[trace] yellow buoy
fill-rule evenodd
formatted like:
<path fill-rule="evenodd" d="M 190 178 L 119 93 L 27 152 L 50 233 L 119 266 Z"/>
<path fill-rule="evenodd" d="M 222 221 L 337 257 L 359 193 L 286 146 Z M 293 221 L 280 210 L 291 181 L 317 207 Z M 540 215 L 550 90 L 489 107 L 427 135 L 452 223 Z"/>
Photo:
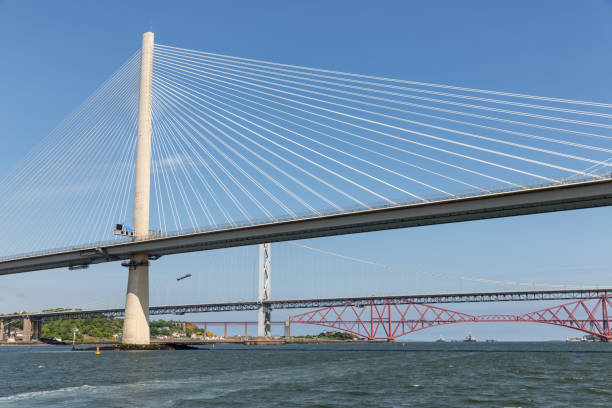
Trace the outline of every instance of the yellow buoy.
<path fill-rule="evenodd" d="M 101 354 L 99 348 L 99 346 L 96 347 L 96 351 L 95 353 L 96 355 L 100 355 Z"/>

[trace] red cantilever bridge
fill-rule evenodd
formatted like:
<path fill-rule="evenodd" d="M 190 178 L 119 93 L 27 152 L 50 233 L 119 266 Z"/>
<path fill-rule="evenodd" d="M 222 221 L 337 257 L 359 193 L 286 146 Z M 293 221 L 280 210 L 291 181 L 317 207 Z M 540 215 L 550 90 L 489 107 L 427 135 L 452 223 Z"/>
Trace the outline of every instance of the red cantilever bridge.
<path fill-rule="evenodd" d="M 604 341 L 612 340 L 609 312 L 612 308 L 612 288 L 504 292 L 490 292 L 393 296 L 372 296 L 368 297 L 270 300 L 263 303 L 272 309 L 294 309 L 305 308 L 314 310 L 290 317 L 288 324 L 306 324 L 323 326 L 351 333 L 372 340 L 392 340 L 411 333 L 433 327 L 457 323 L 500 322 L 527 323 L 543 323 L 578 330 L 598 337 Z M 518 301 L 554 301 L 562 304 L 522 314 L 505 314 L 473 315 L 453 310 L 438 305 L 486 302 L 514 302 Z M 150 315 L 158 315 L 257 310 L 261 305 L 258 301 L 158 306 L 150 307 Z M 0 315 L 0 322 L 20 318 L 25 318 L 35 322 L 45 320 L 84 317 L 94 315 L 123 316 L 125 309 L 101 309 L 97 310 L 66 310 L 47 313 L 33 313 L 25 315 Z M 234 324 L 245 325 L 249 322 L 238 322 Z"/>
<path fill-rule="evenodd" d="M 612 294 L 603 294 L 597 297 L 579 300 L 519 315 L 501 314 L 473 315 L 427 304 L 411 303 L 403 303 L 394 299 L 388 299 L 384 304 L 377 304 L 372 301 L 368 304 L 351 302 L 322 308 L 291 317 L 290 322 L 297 323 L 321 325 L 351 333 L 372 340 L 392 340 L 411 333 L 433 327 L 457 323 L 498 322 L 513 322 L 544 323 L 579 330 L 596 336 L 605 341 L 612 340 L 609 311 L 612 307 Z"/>

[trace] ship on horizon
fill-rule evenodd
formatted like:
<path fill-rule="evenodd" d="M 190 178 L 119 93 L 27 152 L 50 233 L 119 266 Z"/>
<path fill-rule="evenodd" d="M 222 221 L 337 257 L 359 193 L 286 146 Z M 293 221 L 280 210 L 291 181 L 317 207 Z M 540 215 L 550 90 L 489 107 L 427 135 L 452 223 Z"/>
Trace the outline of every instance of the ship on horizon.
<path fill-rule="evenodd" d="M 447 341 L 441 334 L 439 338 L 439 339 L 436 340 L 436 342 L 447 342 Z"/>

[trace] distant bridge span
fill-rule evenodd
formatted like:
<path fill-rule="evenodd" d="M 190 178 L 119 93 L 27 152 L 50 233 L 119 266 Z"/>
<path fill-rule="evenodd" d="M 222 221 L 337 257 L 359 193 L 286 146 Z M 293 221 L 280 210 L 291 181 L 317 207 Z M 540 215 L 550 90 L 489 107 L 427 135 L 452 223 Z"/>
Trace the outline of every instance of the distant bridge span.
<path fill-rule="evenodd" d="M 129 259 L 132 254 L 147 253 L 152 259 L 171 254 L 302 239 L 401 228 L 495 218 L 612 205 L 612 179 L 596 180 L 554 185 L 412 204 L 393 206 L 281 221 L 200 232 L 189 233 L 124 243 L 110 242 L 63 250 L 58 250 L 18 257 L 0 259 L 0 275 L 66 267 L 78 267 L 94 264 Z"/>
<path fill-rule="evenodd" d="M 401 304 L 389 299 L 386 304 L 381 305 L 373 304 L 356 306 L 350 302 L 341 305 L 322 308 L 291 317 L 291 322 L 324 326 L 351 333 L 372 340 L 392 340 L 414 332 L 437 326 L 459 323 L 519 322 L 548 324 L 577 330 L 598 337 L 603 341 L 612 341 L 612 332 L 610 324 L 610 311 L 612 311 L 612 295 L 602 295 L 596 298 L 578 300 L 568 303 L 518 315 L 506 314 L 473 315 L 431 305 L 411 303 Z"/>
<path fill-rule="evenodd" d="M 408 295 L 386 296 L 348 297 L 303 299 L 273 300 L 263 303 L 273 309 L 309 309 L 335 307 L 341 307 L 347 304 L 360 308 L 368 306 L 383 306 L 391 302 L 395 304 L 440 304 L 463 303 L 497 302 L 537 301 L 594 299 L 604 296 L 612 296 L 612 288 L 592 288 L 584 289 L 490 292 Z M 181 305 L 151 306 L 149 310 L 150 315 L 169 315 L 174 314 L 181 315 L 195 313 L 238 311 L 245 311 L 258 310 L 260 303 L 256 301 L 246 301 L 244 302 L 231 302 Z M 73 310 L 20 314 L 0 315 L 0 320 L 5 321 L 13 319 L 28 317 L 35 320 L 52 320 L 70 318 L 81 318 L 93 315 L 103 315 L 111 317 L 120 317 L 124 315 L 124 308 L 115 309 Z"/>
<path fill-rule="evenodd" d="M 500 322 L 520 322 L 549 324 L 578 330 L 598 337 L 604 341 L 612 341 L 610 313 L 612 306 L 612 289 L 583 289 L 579 290 L 479 293 L 372 297 L 285 300 L 265 302 L 276 309 L 317 308 L 288 318 L 284 329 L 289 333 L 289 324 L 303 324 L 323 326 L 347 332 L 372 340 L 392 340 L 411 333 L 433 327 L 457 323 Z M 474 315 L 443 308 L 432 304 L 480 302 L 553 300 L 576 299 L 571 302 L 523 314 L 502 314 Z M 122 316 L 125 309 L 103 309 L 84 311 L 64 311 L 0 316 L 0 325 L 4 327 L 4 322 L 23 318 L 29 340 L 33 326 L 36 338 L 40 338 L 42 320 L 85 317 L 95 315 Z M 150 307 L 151 315 L 197 313 L 202 312 L 256 310 L 260 305 L 256 302 L 225 303 Z M 245 335 L 249 322 L 207 322 L 213 324 L 223 325 L 227 337 L 227 325 L 238 324 L 244 327 Z"/>

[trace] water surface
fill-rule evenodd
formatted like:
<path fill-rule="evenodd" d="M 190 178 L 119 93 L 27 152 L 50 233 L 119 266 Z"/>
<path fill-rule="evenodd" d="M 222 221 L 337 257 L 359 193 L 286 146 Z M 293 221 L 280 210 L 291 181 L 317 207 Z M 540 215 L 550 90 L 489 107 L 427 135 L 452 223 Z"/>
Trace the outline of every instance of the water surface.
<path fill-rule="evenodd" d="M 362 344 L 261 346 L 218 346 L 214 349 L 193 351 L 107 352 L 97 356 L 90 352 L 73 352 L 63 347 L 0 347 L 0 407 L 290 407 L 584 407 L 612 407 L 612 375 L 609 368 L 612 361 L 612 344 L 528 343 L 380 343 Z"/>

